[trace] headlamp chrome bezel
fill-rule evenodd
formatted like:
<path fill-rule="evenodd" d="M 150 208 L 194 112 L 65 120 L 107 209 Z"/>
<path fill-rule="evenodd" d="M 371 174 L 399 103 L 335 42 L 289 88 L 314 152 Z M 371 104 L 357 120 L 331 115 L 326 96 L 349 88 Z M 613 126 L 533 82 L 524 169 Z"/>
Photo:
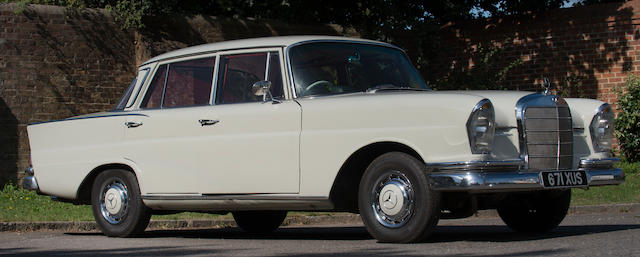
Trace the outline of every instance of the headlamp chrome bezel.
<path fill-rule="evenodd" d="M 614 124 L 615 116 L 611 107 L 608 103 L 604 103 L 597 109 L 596 113 L 593 117 L 589 127 L 589 130 L 592 142 L 592 145 L 595 152 L 607 152 L 612 149 Z"/>
<path fill-rule="evenodd" d="M 490 100 L 486 99 L 483 99 L 475 105 L 470 115 L 466 124 L 470 147 L 473 154 L 487 154 L 491 152 L 493 145 L 495 130 L 495 113 L 494 108 Z"/>

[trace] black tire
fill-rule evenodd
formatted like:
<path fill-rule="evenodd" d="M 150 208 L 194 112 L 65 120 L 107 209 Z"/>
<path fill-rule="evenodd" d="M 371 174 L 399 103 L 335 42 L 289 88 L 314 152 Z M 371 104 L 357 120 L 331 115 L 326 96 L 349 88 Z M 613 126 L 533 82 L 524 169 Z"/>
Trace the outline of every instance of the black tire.
<path fill-rule="evenodd" d="M 287 211 L 238 211 L 232 213 L 234 219 L 239 227 L 245 231 L 251 233 L 265 233 L 270 232 L 278 228 L 282 224 L 285 219 L 287 215 Z"/>
<path fill-rule="evenodd" d="M 438 223 L 440 211 L 439 205 L 440 201 L 440 193 L 431 190 L 425 165 L 417 159 L 407 154 L 399 152 L 391 152 L 379 156 L 369 165 L 360 181 L 358 197 L 359 211 L 364 224 L 370 234 L 380 242 L 407 243 L 423 241 L 430 234 Z"/>
<path fill-rule="evenodd" d="M 143 232 L 148 225 L 151 215 L 150 209 L 143 204 L 137 180 L 133 173 L 125 170 L 114 169 L 104 171 L 97 176 L 93 184 L 91 199 L 93 214 L 98 226 L 105 235 L 112 237 L 129 237 L 137 235 Z"/>
<path fill-rule="evenodd" d="M 551 190 L 531 193 L 514 194 L 501 204 L 497 209 L 499 215 L 504 222 L 514 231 L 526 233 L 540 233 L 549 231 L 557 227 L 565 217 L 569 209 L 571 197 L 571 190 Z"/>

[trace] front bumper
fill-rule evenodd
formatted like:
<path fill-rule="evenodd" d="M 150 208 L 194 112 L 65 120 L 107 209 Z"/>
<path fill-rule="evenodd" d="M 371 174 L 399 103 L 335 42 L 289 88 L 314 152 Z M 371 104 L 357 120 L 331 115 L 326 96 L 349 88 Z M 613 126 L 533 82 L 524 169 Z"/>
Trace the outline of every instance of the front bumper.
<path fill-rule="evenodd" d="M 430 179 L 432 190 L 443 191 L 491 192 L 494 191 L 521 191 L 551 189 L 544 187 L 541 177 L 541 171 L 530 171 L 522 169 L 523 165 L 522 161 L 517 160 L 515 161 L 501 161 L 495 162 L 489 161 L 465 163 L 443 163 L 427 165 L 430 169 Z M 581 161 L 579 169 L 585 171 L 587 176 L 588 186 L 618 185 L 624 182 L 624 173 L 621 169 L 612 167 L 620 159 L 610 158 L 608 159 L 586 160 Z"/>
<path fill-rule="evenodd" d="M 27 176 L 23 178 L 22 185 L 23 188 L 28 190 L 32 190 L 38 192 L 39 190 L 38 184 L 36 179 L 34 175 L 33 169 L 32 167 L 28 167 L 25 171 L 25 173 Z"/>

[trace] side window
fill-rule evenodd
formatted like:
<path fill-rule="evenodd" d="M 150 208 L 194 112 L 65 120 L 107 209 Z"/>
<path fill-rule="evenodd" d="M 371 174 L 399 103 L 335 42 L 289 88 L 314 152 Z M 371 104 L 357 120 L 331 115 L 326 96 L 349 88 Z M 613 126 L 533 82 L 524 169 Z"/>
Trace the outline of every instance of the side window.
<path fill-rule="evenodd" d="M 140 70 L 127 89 L 124 94 L 119 101 L 114 110 L 123 110 L 126 108 L 131 107 L 131 105 L 127 105 L 127 103 L 131 97 L 133 93 L 133 91 L 136 85 L 140 82 L 139 84 L 144 84 L 144 80 L 145 81 L 149 71 L 149 68 L 145 68 L 147 69 Z"/>
<path fill-rule="evenodd" d="M 271 88 L 271 92 L 273 97 L 279 99 L 284 99 L 284 92 L 282 76 L 280 62 L 279 54 L 276 52 L 271 52 L 269 55 L 269 70 L 267 80 L 269 80 L 272 84 Z"/>
<path fill-rule="evenodd" d="M 159 67 L 156 72 L 150 84 L 146 94 L 141 103 L 141 108 L 161 108 L 162 95 L 164 87 L 166 81 L 166 77 L 167 63 Z"/>
<path fill-rule="evenodd" d="M 264 80 L 266 65 L 267 53 L 254 53 L 250 54 L 229 55 L 220 57 L 220 67 L 217 88 L 216 104 L 251 102 L 261 100 L 254 96 L 252 90 L 252 85 L 258 81 Z"/>
<path fill-rule="evenodd" d="M 200 105 L 204 105 L 208 104 L 210 99 L 213 75 L 213 70 L 215 63 L 215 57 L 206 58 L 173 63 L 169 64 L 169 69 L 162 107 L 176 107 Z"/>
<path fill-rule="evenodd" d="M 277 52 L 271 52 L 269 53 L 257 53 L 230 55 L 221 56 L 217 86 L 216 99 L 215 103 L 219 104 L 240 103 L 262 101 L 262 97 L 257 97 L 253 94 L 252 85 L 256 82 L 263 80 L 269 80 L 273 83 L 271 89 L 272 95 L 276 98 L 282 98 L 283 94 L 282 77 L 281 77 L 279 56 Z"/>
<path fill-rule="evenodd" d="M 141 108 L 182 107 L 186 106 L 205 105 L 209 103 L 213 78 L 213 69 L 215 65 L 215 57 L 204 58 L 161 65 L 156 72 L 147 92 L 141 104 Z"/>

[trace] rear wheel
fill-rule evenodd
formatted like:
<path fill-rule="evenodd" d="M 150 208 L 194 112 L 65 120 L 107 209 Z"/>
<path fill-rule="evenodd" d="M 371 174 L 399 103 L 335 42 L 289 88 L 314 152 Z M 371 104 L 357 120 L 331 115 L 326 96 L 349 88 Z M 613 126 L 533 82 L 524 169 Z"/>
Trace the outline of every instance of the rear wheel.
<path fill-rule="evenodd" d="M 368 166 L 361 180 L 359 190 L 359 208 L 361 217 L 369 233 L 380 242 L 388 242 L 409 243 L 423 240 L 430 234 L 437 224 L 440 212 L 439 205 L 440 195 L 436 192 L 431 190 L 424 164 L 412 156 L 397 151 L 379 156 Z"/>
<path fill-rule="evenodd" d="M 282 224 L 285 219 L 287 215 L 287 211 L 238 211 L 232 213 L 235 220 L 238 226 L 247 232 L 254 233 L 263 233 L 270 232 L 278 228 Z"/>
<path fill-rule="evenodd" d="M 91 199 L 93 214 L 98 226 L 105 235 L 113 237 L 127 237 L 134 236 L 143 232 L 149 223 L 151 213 L 150 209 L 145 206 L 142 201 L 136 177 L 133 173 L 123 170 L 115 169 L 104 171 L 97 176 L 93 184 Z"/>
<path fill-rule="evenodd" d="M 571 194 L 571 190 L 551 190 L 532 193 L 520 194 L 515 194 L 510 197 L 497 208 L 498 213 L 502 220 L 512 229 L 519 232 L 534 233 L 547 232 L 557 227 L 562 221 L 566 215 L 570 206 Z"/>

